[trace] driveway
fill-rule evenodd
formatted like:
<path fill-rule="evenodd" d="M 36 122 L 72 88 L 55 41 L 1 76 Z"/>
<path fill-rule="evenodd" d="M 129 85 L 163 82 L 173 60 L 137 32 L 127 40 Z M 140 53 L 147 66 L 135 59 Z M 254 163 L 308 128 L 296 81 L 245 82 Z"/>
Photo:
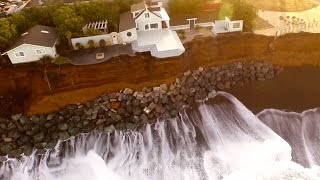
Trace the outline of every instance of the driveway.
<path fill-rule="evenodd" d="M 70 59 L 70 63 L 74 65 L 88 65 L 101 63 L 107 61 L 112 58 L 117 56 L 124 55 L 135 56 L 135 54 L 132 50 L 131 44 L 122 45 L 121 43 L 121 45 L 117 45 L 109 46 L 102 48 L 85 49 L 79 50 L 74 50 L 74 51 L 63 54 L 63 56 L 65 56 L 69 58 Z M 104 53 L 104 58 L 102 59 L 97 60 L 96 57 L 97 52 L 98 53 Z"/>

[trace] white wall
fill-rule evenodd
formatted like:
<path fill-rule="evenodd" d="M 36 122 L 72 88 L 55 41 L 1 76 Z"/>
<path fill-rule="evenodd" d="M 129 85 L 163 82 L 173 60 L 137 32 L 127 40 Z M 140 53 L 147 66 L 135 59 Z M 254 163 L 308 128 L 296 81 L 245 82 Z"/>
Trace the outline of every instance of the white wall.
<path fill-rule="evenodd" d="M 140 17 L 136 19 L 136 23 L 138 23 L 139 32 L 140 31 L 145 31 L 145 25 L 148 24 L 158 23 L 158 29 L 162 29 L 162 22 L 161 24 L 162 18 L 159 17 L 152 13 L 147 10 L 144 13 L 139 16 Z M 145 14 L 148 13 L 149 13 L 149 18 L 145 18 Z M 148 29 L 151 30 L 153 29 Z"/>
<path fill-rule="evenodd" d="M 111 41 L 112 43 L 111 35 L 109 34 L 105 34 L 107 35 L 100 35 L 84 37 L 79 38 L 75 38 L 71 39 L 72 47 L 73 45 L 74 49 L 77 49 L 76 44 L 79 43 L 85 48 L 89 48 L 88 42 L 91 40 L 93 40 L 95 44 L 95 47 L 99 47 L 100 45 L 100 40 L 104 39 L 107 43 Z"/>
<path fill-rule="evenodd" d="M 129 43 L 133 41 L 137 40 L 137 32 L 135 28 L 131 29 L 128 29 L 130 30 L 124 31 L 119 33 L 122 38 L 123 42 L 125 43 Z M 127 35 L 129 31 L 130 33 L 131 31 L 131 35 L 130 37 Z"/>
<path fill-rule="evenodd" d="M 46 47 L 34 45 L 24 44 L 22 45 L 17 47 L 7 52 L 7 54 L 13 64 L 24 63 L 36 61 L 40 60 L 43 56 L 47 56 L 56 57 L 56 51 L 55 47 Z M 25 56 L 23 57 L 16 57 L 14 53 L 17 52 L 21 52 L 19 51 L 23 51 Z M 36 52 L 37 49 L 45 49 L 45 54 L 38 55 Z"/>
<path fill-rule="evenodd" d="M 242 31 L 243 29 L 243 20 L 238 20 L 236 21 L 230 21 L 229 24 L 229 29 L 227 30 L 232 31 Z M 240 24 L 240 26 L 236 28 L 236 27 L 233 26 L 236 24 Z"/>

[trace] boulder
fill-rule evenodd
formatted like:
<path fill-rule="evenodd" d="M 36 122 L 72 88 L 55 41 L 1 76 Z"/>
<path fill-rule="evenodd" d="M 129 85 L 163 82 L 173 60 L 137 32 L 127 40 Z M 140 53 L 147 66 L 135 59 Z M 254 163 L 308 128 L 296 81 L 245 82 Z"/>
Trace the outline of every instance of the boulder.
<path fill-rule="evenodd" d="M 133 94 L 134 91 L 132 89 L 126 88 L 125 88 L 123 92 L 125 95 L 129 95 Z"/>
<path fill-rule="evenodd" d="M 12 120 L 16 121 L 20 120 L 20 119 L 22 115 L 23 114 L 18 114 L 11 116 Z"/>
<path fill-rule="evenodd" d="M 41 132 L 33 136 L 33 139 L 35 143 L 38 143 L 43 141 L 45 136 L 43 132 Z"/>
<path fill-rule="evenodd" d="M 67 131 L 62 131 L 64 132 L 59 132 L 59 139 L 62 140 L 66 140 L 70 137 Z"/>
<path fill-rule="evenodd" d="M 1 150 L 2 154 L 6 154 L 4 155 L 11 153 L 9 152 L 13 150 L 13 149 L 11 145 L 10 145 L 4 144 L 6 145 L 2 145 L 0 148 L 0 152 Z"/>
<path fill-rule="evenodd" d="M 68 125 L 65 123 L 60 124 L 58 125 L 58 129 L 61 131 L 64 131 L 68 129 Z"/>
<path fill-rule="evenodd" d="M 132 110 L 134 115 L 137 116 L 138 116 L 142 113 L 142 109 L 138 106 L 132 108 L 134 109 Z"/>

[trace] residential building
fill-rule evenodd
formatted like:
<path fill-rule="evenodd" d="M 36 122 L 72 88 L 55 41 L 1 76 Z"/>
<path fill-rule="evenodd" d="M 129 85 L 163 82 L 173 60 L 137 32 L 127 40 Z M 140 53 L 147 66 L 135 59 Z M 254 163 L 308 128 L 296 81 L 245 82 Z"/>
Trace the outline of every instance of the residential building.
<path fill-rule="evenodd" d="M 55 28 L 47 26 L 37 25 L 33 27 L 27 32 L 22 34 L 19 40 L 8 50 L 1 55 L 7 55 L 13 64 L 24 63 L 38 61 L 45 56 L 49 56 L 53 58 L 57 56 L 56 46 L 58 42 L 58 35 Z"/>
<path fill-rule="evenodd" d="M 119 27 L 121 38 L 123 43 L 132 43 L 132 49 L 137 52 L 146 52 L 150 51 L 151 55 L 158 58 L 163 58 L 181 55 L 185 50 L 176 32 L 170 29 L 170 18 L 163 6 L 162 2 L 159 1 L 155 2 L 142 2 L 131 6 L 131 11 L 122 14 L 120 18 L 120 23 Z"/>

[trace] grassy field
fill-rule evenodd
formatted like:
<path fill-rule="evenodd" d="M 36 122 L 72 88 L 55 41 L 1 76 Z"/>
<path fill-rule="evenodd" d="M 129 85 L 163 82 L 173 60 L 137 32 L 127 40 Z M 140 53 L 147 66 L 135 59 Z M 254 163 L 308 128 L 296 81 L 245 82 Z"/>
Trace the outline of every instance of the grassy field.
<path fill-rule="evenodd" d="M 276 11 L 301 11 L 309 9 L 316 6 L 312 1 L 313 0 L 244 0 L 248 3 L 251 4 L 257 8 L 260 9 Z"/>

